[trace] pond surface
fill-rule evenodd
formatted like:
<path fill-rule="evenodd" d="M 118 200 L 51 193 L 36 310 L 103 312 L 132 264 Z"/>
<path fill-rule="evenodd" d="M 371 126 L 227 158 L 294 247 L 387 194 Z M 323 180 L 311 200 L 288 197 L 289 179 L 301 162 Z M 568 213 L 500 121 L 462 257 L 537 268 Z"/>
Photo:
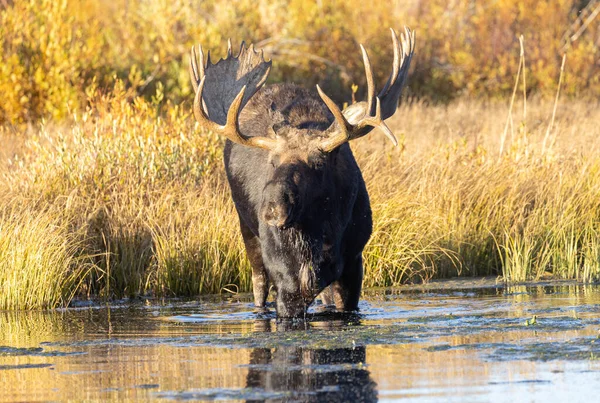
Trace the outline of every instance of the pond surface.
<path fill-rule="evenodd" d="M 277 323 L 273 313 L 255 313 L 249 295 L 204 298 L 192 301 L 143 301 L 114 304 L 110 306 L 91 305 L 50 312 L 0 312 L 0 401 L 122 400 L 193 401 L 227 400 L 232 401 L 457 401 L 596 401 L 600 380 L 600 287 L 564 283 L 507 287 L 488 279 L 437 283 L 424 287 L 366 290 L 357 315 L 336 315 L 319 306 L 312 308 L 305 322 Z"/>

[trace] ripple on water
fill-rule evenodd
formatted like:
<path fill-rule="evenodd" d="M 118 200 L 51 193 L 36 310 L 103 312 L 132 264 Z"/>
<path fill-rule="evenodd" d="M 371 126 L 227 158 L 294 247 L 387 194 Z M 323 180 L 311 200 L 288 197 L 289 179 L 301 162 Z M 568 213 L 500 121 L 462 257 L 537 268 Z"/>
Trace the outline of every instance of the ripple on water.
<path fill-rule="evenodd" d="M 52 312 L 0 313 L 0 370 L 5 370 L 0 378 L 0 390 L 4 390 L 8 400 L 81 400 L 83 395 L 96 400 L 122 399 L 217 400 L 369 401 L 420 398 L 464 400 L 502 400 L 516 390 L 538 399 L 545 390 L 555 399 L 576 389 L 580 396 L 596 396 L 590 380 L 598 376 L 600 351 L 600 292 L 598 286 L 558 285 L 504 287 L 489 282 L 466 283 L 453 282 L 395 289 L 366 290 L 358 314 L 338 314 L 323 306 L 313 306 L 304 320 L 290 321 L 276 320 L 274 310 L 255 311 L 251 295 L 200 298 L 192 301 L 139 302 L 108 307 L 97 304 L 79 304 L 78 308 Z"/>

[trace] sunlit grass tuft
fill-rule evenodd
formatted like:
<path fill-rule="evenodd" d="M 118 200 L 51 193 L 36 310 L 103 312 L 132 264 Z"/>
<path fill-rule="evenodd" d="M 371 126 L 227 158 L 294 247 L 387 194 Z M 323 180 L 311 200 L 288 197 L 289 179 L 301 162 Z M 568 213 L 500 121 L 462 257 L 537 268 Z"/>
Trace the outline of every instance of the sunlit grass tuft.
<path fill-rule="evenodd" d="M 68 223 L 60 219 L 58 215 L 43 211 L 36 211 L 27 207 L 21 208 L 4 206 L 0 212 L 0 309 L 13 309 L 50 308 L 67 305 L 76 292 L 89 267 L 81 257 L 79 241 L 69 232 Z"/>
<path fill-rule="evenodd" d="M 154 292 L 161 295 L 184 295 L 191 296 L 200 294 L 217 293 L 230 288 L 248 290 L 251 270 L 242 245 L 237 218 L 227 189 L 222 183 L 216 183 L 196 194 L 187 195 L 184 199 L 182 208 L 168 219 L 153 224 L 152 236 L 154 247 L 154 260 L 151 271 L 150 284 Z"/>

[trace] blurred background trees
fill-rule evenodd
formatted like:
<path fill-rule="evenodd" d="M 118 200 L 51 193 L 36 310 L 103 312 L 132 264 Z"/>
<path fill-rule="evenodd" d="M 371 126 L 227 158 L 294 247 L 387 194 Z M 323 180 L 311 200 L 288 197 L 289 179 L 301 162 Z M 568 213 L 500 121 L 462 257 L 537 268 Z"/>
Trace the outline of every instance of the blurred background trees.
<path fill-rule="evenodd" d="M 191 102 L 191 88 L 188 77 L 188 52 L 193 43 L 200 43 L 213 54 L 213 61 L 224 55 L 227 38 L 231 38 L 235 46 L 243 40 L 254 43 L 275 61 L 269 81 L 292 81 L 308 86 L 319 83 L 340 102 L 350 101 L 352 84 L 358 85 L 358 97 L 362 96 L 364 76 L 358 44 L 365 43 L 380 84 L 389 75 L 391 56 L 388 26 L 399 30 L 406 24 L 417 31 L 417 53 L 409 85 L 408 95 L 443 103 L 462 96 L 503 97 L 510 94 L 519 61 L 519 35 L 524 35 L 527 69 L 527 86 L 530 93 L 545 95 L 555 92 L 562 54 L 567 53 L 567 71 L 562 91 L 570 97 L 599 96 L 600 85 L 600 0 L 502 0 L 486 1 L 464 0 L 398 0 L 386 2 L 367 2 L 354 0 L 128 0 L 0 0 L 0 124 L 21 124 L 44 118 L 60 119 L 85 106 L 90 92 L 112 90 L 116 79 L 123 79 L 132 97 L 163 94 L 162 102 Z"/>

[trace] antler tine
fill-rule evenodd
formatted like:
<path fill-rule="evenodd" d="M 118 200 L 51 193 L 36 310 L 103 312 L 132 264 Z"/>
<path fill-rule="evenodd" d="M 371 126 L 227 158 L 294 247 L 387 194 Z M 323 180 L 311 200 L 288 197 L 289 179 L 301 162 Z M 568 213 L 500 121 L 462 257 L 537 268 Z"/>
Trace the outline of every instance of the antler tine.
<path fill-rule="evenodd" d="M 199 75 L 197 61 L 197 57 L 195 49 L 195 46 L 192 46 L 190 53 L 190 60 L 189 69 L 191 82 L 194 90 L 194 92 L 196 92 L 198 88 Z"/>
<path fill-rule="evenodd" d="M 415 32 L 410 30 L 408 27 L 405 27 L 405 32 L 406 36 L 410 43 L 410 46 L 408 50 L 411 54 L 414 50 L 415 36 Z"/>
<path fill-rule="evenodd" d="M 367 102 L 369 115 L 371 113 L 374 106 L 373 100 L 375 96 L 375 90 L 373 74 L 372 69 L 368 55 L 362 43 L 360 46 L 363 58 L 363 62 L 365 67 L 365 73 L 367 81 L 367 97 L 368 95 Z"/>
<path fill-rule="evenodd" d="M 412 45 L 411 44 L 411 39 L 412 39 L 410 31 L 405 27 L 405 31 L 402 35 L 401 37 L 402 43 L 402 59 L 404 60 L 410 53 Z"/>
<path fill-rule="evenodd" d="M 238 54 L 236 57 L 237 58 L 239 58 L 241 56 L 245 49 L 245 41 L 242 41 L 240 47 Z"/>
<path fill-rule="evenodd" d="M 351 126 L 347 121 L 339 108 L 332 99 L 328 97 L 322 90 L 317 83 L 316 87 L 319 95 L 333 115 L 338 125 L 339 129 L 332 135 L 328 137 L 321 143 L 320 148 L 325 152 L 329 152 L 350 139 L 350 130 Z"/>
<path fill-rule="evenodd" d="M 371 116 L 367 117 L 360 122 L 357 126 L 357 131 L 359 131 L 363 128 L 369 126 L 376 127 L 382 130 L 387 137 L 391 140 L 395 147 L 399 144 L 391 129 L 387 125 L 382 118 L 381 111 L 381 105 L 380 98 L 376 96 L 376 109 L 375 116 Z"/>
<path fill-rule="evenodd" d="M 205 76 L 205 70 L 204 57 L 204 53 L 201 45 L 198 45 L 199 56 L 200 62 L 199 75 L 199 79 L 200 79 Z"/>
<path fill-rule="evenodd" d="M 332 113 L 335 119 L 340 125 L 340 130 L 347 132 L 350 126 L 349 124 L 343 115 L 341 111 L 334 101 L 324 93 L 317 83 L 316 87 L 319 94 L 321 98 Z"/>
<path fill-rule="evenodd" d="M 196 68 L 196 64 L 195 59 L 196 59 L 195 48 L 193 45 L 190 52 L 190 59 L 189 68 L 190 80 L 195 93 L 197 91 L 198 85 L 197 81 L 198 73 Z"/>
<path fill-rule="evenodd" d="M 239 126 L 239 115 L 243 98 L 247 87 L 244 85 L 241 90 L 233 101 L 227 115 L 227 122 L 225 126 L 221 127 L 223 135 L 224 135 L 232 141 L 247 146 L 261 148 L 267 150 L 271 150 L 277 145 L 277 140 L 266 137 L 258 136 L 247 136 L 241 133 Z"/>
<path fill-rule="evenodd" d="M 331 125 L 328 131 L 328 136 L 322 140 L 320 148 L 326 152 L 330 152 L 345 142 L 364 136 L 374 128 L 380 128 L 395 146 L 399 143 L 384 121 L 396 111 L 400 95 L 407 77 L 411 59 L 414 51 L 414 34 L 410 29 L 406 28 L 399 41 L 395 31 L 390 29 L 392 40 L 394 56 L 392 71 L 385 86 L 376 98 L 375 92 L 372 68 L 365 48 L 360 45 L 365 66 L 365 73 L 367 77 L 367 102 L 361 102 L 350 106 L 342 113 L 332 100 L 324 94 L 317 85 L 319 94 L 334 116 L 338 126 Z M 346 120 L 346 116 L 350 119 L 351 123 Z"/>
<path fill-rule="evenodd" d="M 357 125 L 350 125 L 338 107 L 321 89 L 317 84 L 317 91 L 324 102 L 334 116 L 335 120 L 338 125 L 339 129 L 334 131 L 332 135 L 323 140 L 320 145 L 320 149 L 325 152 L 330 152 L 344 143 L 359 137 L 367 133 L 363 130 L 369 126 L 380 128 L 384 133 L 392 142 L 396 147 L 398 142 L 390 129 L 385 123 L 382 118 L 381 111 L 381 103 L 379 97 L 375 97 L 375 115 L 363 118 Z"/>
<path fill-rule="evenodd" d="M 190 64 L 189 68 L 190 72 L 190 77 L 194 91 L 196 94 L 201 79 L 205 76 L 204 55 L 201 45 L 198 45 L 199 55 L 199 59 L 194 45 L 192 48 L 190 54 Z M 200 64 L 198 64 L 198 59 L 200 60 Z"/>
<path fill-rule="evenodd" d="M 395 57 L 394 64 L 398 63 L 399 68 L 394 81 L 390 84 L 385 93 L 380 93 L 380 97 L 382 100 L 382 113 L 384 120 L 392 115 L 393 115 L 397 108 L 400 95 L 404 87 L 407 77 L 414 50 L 414 33 L 409 28 L 405 27 L 405 31 L 401 36 L 400 41 L 396 40 L 394 45 L 397 46 L 398 53 Z"/>
<path fill-rule="evenodd" d="M 228 38 L 228 44 L 227 57 L 233 56 L 232 55 L 232 43 L 230 38 Z"/>
<path fill-rule="evenodd" d="M 395 30 L 392 28 L 390 28 L 393 45 L 393 65 L 392 72 L 386 83 L 384 87 L 379 94 L 379 98 L 385 95 L 390 87 L 394 84 L 398 76 L 401 63 L 401 58 L 403 59 L 405 55 L 401 51 L 400 46 Z"/>
<path fill-rule="evenodd" d="M 244 85 L 241 90 L 238 94 L 234 99 L 227 114 L 227 121 L 225 126 L 223 126 L 223 134 L 228 138 L 235 142 L 243 144 L 247 144 L 249 138 L 245 136 L 240 132 L 238 119 L 240 110 L 241 103 L 246 90 L 246 86 Z"/>
<path fill-rule="evenodd" d="M 398 87 L 398 92 L 400 92 L 404 86 L 408 75 L 408 71 L 413 54 L 414 50 L 414 32 L 410 31 L 406 26 L 405 28 L 405 32 L 402 36 L 402 66 L 400 76 L 401 81 Z"/>
<path fill-rule="evenodd" d="M 232 102 L 227 115 L 227 120 L 226 125 L 222 126 L 212 121 L 202 107 L 202 95 L 205 83 L 206 76 L 202 76 L 196 92 L 193 107 L 193 112 L 196 119 L 200 125 L 206 129 L 223 135 L 230 140 L 239 144 L 270 150 L 276 146 L 276 140 L 271 138 L 246 136 L 241 133 L 239 126 L 239 115 L 243 98 L 247 86 L 243 86 L 241 90 Z"/>
<path fill-rule="evenodd" d="M 193 108 L 193 112 L 194 116 L 200 125 L 209 130 L 217 131 L 221 126 L 216 123 L 211 121 L 202 106 L 202 95 L 205 83 L 206 77 L 207 76 L 203 76 L 200 81 L 196 91 L 194 101 Z"/>

